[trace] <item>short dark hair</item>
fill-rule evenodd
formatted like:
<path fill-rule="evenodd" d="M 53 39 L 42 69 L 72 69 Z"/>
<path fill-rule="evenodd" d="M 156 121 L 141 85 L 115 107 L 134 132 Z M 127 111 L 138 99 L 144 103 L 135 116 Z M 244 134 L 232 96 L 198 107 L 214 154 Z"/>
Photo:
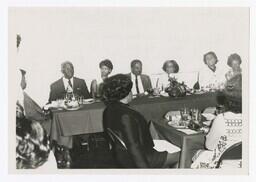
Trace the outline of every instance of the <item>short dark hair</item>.
<path fill-rule="evenodd" d="M 136 59 L 132 61 L 130 66 L 132 67 L 136 64 L 138 63 L 142 65 L 142 62 L 138 59 Z"/>
<path fill-rule="evenodd" d="M 242 62 L 241 57 L 236 53 L 232 54 L 228 57 L 227 65 L 231 67 L 232 61 L 234 60 L 238 60 L 240 65 Z"/>
<path fill-rule="evenodd" d="M 216 59 L 216 63 L 219 61 L 215 53 L 216 52 L 211 51 L 209 53 L 208 51 L 205 55 L 204 53 L 203 60 L 205 64 L 207 64 L 206 61 L 206 57 L 207 55 L 211 55 Z"/>
<path fill-rule="evenodd" d="M 174 65 L 175 69 L 174 73 L 178 73 L 179 71 L 179 67 L 178 63 L 174 60 L 168 60 L 166 61 L 165 61 L 162 67 L 163 71 L 167 72 L 166 71 L 166 67 L 168 63 L 172 63 Z"/>
<path fill-rule="evenodd" d="M 105 66 L 112 70 L 113 70 L 113 66 L 112 62 L 108 59 L 104 59 L 106 60 L 101 61 L 99 65 L 100 69 L 102 66 Z"/>
<path fill-rule="evenodd" d="M 62 72 L 64 68 L 68 63 L 74 70 L 74 67 L 72 63 L 73 62 L 67 61 L 66 61 L 62 63 L 61 66 L 61 70 Z"/>
<path fill-rule="evenodd" d="M 130 92 L 133 84 L 131 80 L 127 75 L 121 74 L 117 74 L 115 75 L 110 77 L 105 80 L 103 84 L 103 100 L 107 103 L 115 101 L 118 101 L 126 97 Z"/>

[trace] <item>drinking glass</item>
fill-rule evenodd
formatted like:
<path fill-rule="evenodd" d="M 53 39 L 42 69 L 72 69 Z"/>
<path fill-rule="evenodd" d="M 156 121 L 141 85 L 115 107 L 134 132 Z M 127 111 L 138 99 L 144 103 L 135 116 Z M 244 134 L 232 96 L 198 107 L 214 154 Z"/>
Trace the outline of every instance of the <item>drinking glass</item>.
<path fill-rule="evenodd" d="M 158 88 L 154 88 L 153 91 L 153 95 L 155 96 L 159 96 L 160 94 L 160 88 L 156 87 Z"/>
<path fill-rule="evenodd" d="M 189 112 L 188 108 L 185 107 L 180 110 L 181 119 L 184 121 L 190 120 L 189 119 Z"/>
<path fill-rule="evenodd" d="M 201 123 L 201 114 L 199 110 L 200 109 L 192 109 L 191 112 L 192 121 L 197 124 L 200 125 Z"/>
<path fill-rule="evenodd" d="M 83 96 L 79 96 L 78 99 L 79 106 L 80 105 L 84 104 L 83 103 Z"/>

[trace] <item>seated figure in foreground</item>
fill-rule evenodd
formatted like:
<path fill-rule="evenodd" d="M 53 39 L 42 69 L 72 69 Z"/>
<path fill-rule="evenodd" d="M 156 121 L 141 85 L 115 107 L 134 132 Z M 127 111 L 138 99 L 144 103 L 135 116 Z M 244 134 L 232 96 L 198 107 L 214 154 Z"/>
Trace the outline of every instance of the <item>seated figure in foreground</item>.
<path fill-rule="evenodd" d="M 28 95 L 25 91 L 27 85 L 26 78 L 26 71 L 22 69 L 18 71 L 18 76 L 21 76 L 19 80 L 20 82 L 18 90 L 18 95 L 16 103 L 16 124 L 19 125 L 23 126 L 23 122 L 37 123 L 35 126 L 38 126 L 39 123 L 43 128 L 45 135 L 46 135 L 51 138 L 50 133 L 51 135 L 51 116 L 50 112 L 46 112 Z M 58 151 L 58 149 L 57 144 L 56 146 L 52 140 L 51 142 L 52 146 L 55 156 L 56 156 L 58 165 L 61 164 L 65 167 L 66 163 L 70 163 L 70 157 L 68 151 L 65 151 L 64 155 L 62 153 Z M 25 124 L 27 127 L 26 123 Z M 21 131 L 24 132 L 26 131 Z"/>
<path fill-rule="evenodd" d="M 46 132 L 43 128 L 40 123 L 36 121 L 32 121 L 25 118 L 16 118 L 16 168 L 19 169 L 29 169 L 48 170 L 52 170 L 57 169 L 57 164 L 53 154 L 51 150 L 50 142 Z"/>
<path fill-rule="evenodd" d="M 194 168 L 203 168 L 204 166 L 208 166 L 214 168 L 216 164 L 218 158 L 215 157 L 222 153 L 223 146 L 237 143 L 241 142 L 242 132 L 242 75 L 237 75 L 227 81 L 224 91 L 225 99 L 224 103 L 225 107 L 225 112 L 217 115 L 213 122 L 210 130 L 206 137 L 205 145 L 207 150 L 199 150 L 193 159 L 194 161 L 191 167 Z"/>
<path fill-rule="evenodd" d="M 103 86 L 103 97 L 107 106 L 103 114 L 103 123 L 105 131 L 108 129 L 110 129 L 119 136 L 124 143 L 127 148 L 127 152 L 122 149 L 117 149 L 116 153 L 116 157 L 118 161 L 122 163 L 122 166 L 130 168 L 159 168 L 170 167 L 174 165 L 178 162 L 179 158 L 179 152 L 169 153 L 167 151 L 159 152 L 154 149 L 154 145 L 152 137 L 150 133 L 148 124 L 145 118 L 141 114 L 130 107 L 129 104 L 132 100 L 132 93 L 131 91 L 133 84 L 129 77 L 122 74 L 118 74 L 107 79 Z"/>

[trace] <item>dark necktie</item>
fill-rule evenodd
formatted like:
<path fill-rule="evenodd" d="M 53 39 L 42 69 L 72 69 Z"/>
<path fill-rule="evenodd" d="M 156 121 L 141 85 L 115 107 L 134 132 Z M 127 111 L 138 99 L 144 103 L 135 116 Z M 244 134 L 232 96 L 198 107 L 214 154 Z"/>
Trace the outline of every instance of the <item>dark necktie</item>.
<path fill-rule="evenodd" d="M 138 83 L 138 76 L 136 74 L 135 81 L 136 89 L 138 95 L 140 93 Z"/>
<path fill-rule="evenodd" d="M 68 85 L 69 84 L 71 88 L 73 88 L 70 78 L 68 81 Z"/>

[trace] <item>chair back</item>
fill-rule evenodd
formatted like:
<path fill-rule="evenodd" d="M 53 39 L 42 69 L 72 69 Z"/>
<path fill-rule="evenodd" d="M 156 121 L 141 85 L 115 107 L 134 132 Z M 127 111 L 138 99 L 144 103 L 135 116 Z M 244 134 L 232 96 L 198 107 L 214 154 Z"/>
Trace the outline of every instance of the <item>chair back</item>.
<path fill-rule="evenodd" d="M 111 144 L 111 149 L 115 158 L 117 163 L 118 163 L 120 168 L 134 168 L 136 167 L 132 158 L 131 157 L 125 144 L 122 140 L 112 129 L 108 128 L 107 127 L 106 131 L 109 137 Z"/>
<path fill-rule="evenodd" d="M 221 156 L 217 164 L 216 168 L 219 168 L 221 163 L 223 160 L 227 160 L 242 159 L 242 142 L 238 142 L 240 143 L 236 143 L 229 147 Z"/>
<path fill-rule="evenodd" d="M 117 145 L 121 146 L 125 149 L 127 150 L 127 148 L 125 144 L 121 139 L 112 129 L 108 128 L 107 129 L 107 133 L 108 135 L 111 140 L 112 145 L 115 145 L 111 147 L 116 147 Z"/>

